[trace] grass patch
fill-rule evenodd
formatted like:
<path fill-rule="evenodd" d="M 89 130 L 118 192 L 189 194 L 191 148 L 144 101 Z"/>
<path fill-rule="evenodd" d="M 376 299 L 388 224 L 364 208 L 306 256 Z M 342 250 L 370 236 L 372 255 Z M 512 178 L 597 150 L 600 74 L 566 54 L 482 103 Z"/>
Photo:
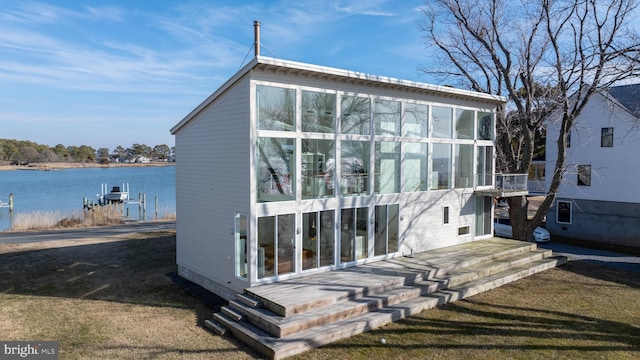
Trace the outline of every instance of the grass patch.
<path fill-rule="evenodd" d="M 175 275 L 175 230 L 115 237 L 22 244 L 0 244 L 0 340 L 51 340 L 60 342 L 61 359 L 252 359 L 260 356 L 231 336 L 219 337 L 204 328 L 203 323 L 224 301 Z M 552 359 L 636 359 L 640 354 L 640 274 L 615 270 L 583 262 L 571 262 L 566 266 L 544 272 L 456 303 L 436 308 L 379 329 L 331 344 L 300 355 L 296 359 Z"/>

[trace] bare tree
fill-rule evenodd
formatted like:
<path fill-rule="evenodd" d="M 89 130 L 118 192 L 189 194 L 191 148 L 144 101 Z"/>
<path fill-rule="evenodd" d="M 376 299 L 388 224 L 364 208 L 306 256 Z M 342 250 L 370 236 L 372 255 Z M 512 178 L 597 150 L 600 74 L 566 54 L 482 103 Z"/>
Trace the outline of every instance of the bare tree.
<path fill-rule="evenodd" d="M 528 200 L 524 197 L 508 198 L 515 239 L 532 239 L 532 233 L 553 203 L 565 169 L 567 136 L 575 120 L 593 94 L 623 80 L 640 75 L 640 38 L 631 25 L 637 5 L 635 0 L 537 0 L 531 1 L 487 0 L 429 0 L 423 9 L 425 20 L 421 28 L 425 35 L 425 40 L 434 62 L 431 66 L 421 68 L 424 72 L 440 77 L 443 81 L 482 92 L 506 96 L 509 100 L 507 107 L 498 112 L 496 124 L 498 129 L 497 146 L 498 164 L 508 173 L 527 173 L 533 156 L 535 135 L 543 128 L 543 121 L 551 117 L 557 119 L 560 130 L 557 142 L 557 161 L 553 170 L 546 175 L 551 177 L 551 184 L 545 199 L 532 219 L 527 218 Z"/>

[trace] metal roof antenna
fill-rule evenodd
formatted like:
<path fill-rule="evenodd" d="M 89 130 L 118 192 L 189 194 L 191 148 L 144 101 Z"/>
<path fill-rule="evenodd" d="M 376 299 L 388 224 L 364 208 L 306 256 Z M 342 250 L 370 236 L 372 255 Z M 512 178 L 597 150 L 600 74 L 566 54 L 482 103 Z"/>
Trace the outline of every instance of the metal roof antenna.
<path fill-rule="evenodd" d="M 260 41 L 260 24 L 261 24 L 259 20 L 255 20 L 254 23 L 254 45 L 255 55 L 256 57 L 260 56 L 260 46 L 261 48 Z"/>

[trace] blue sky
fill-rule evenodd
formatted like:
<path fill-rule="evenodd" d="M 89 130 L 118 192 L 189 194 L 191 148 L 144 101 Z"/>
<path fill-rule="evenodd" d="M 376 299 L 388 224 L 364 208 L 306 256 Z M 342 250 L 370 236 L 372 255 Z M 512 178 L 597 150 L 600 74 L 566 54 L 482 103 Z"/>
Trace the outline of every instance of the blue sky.
<path fill-rule="evenodd" d="M 119 145 L 129 147 L 135 143 L 153 146 L 161 144 L 175 145 L 168 130 L 253 57 L 253 20 L 261 20 L 262 55 L 408 80 L 429 81 L 417 69 L 428 57 L 417 25 L 422 17 L 420 9 L 425 0 L 338 0 L 244 1 L 238 0 L 164 1 L 115 0 L 107 1 L 47 0 L 43 1 L 3 0 L 0 6 L 0 138 L 27 140 L 52 146 L 56 144 L 113 148 Z"/>

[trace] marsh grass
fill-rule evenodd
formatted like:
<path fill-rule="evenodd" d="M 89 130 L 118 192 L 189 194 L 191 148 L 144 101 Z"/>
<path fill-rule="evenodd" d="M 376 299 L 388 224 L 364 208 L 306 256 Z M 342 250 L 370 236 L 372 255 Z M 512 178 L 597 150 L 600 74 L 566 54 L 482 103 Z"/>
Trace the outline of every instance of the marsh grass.
<path fill-rule="evenodd" d="M 121 224 L 124 223 L 122 213 L 117 208 L 110 206 L 103 207 L 95 207 L 89 210 L 81 211 L 82 210 L 68 212 L 56 211 L 41 211 L 23 212 L 17 213 L 12 222 L 11 230 L 39 230 L 63 228 L 104 226 Z"/>
<path fill-rule="evenodd" d="M 55 340 L 60 342 L 60 359 L 252 359 L 261 356 L 230 336 L 219 337 L 204 329 L 203 322 L 223 304 L 223 300 L 176 276 L 175 253 L 175 230 L 115 237 L 22 244 L 0 244 L 0 340 Z M 640 274 L 615 270 L 583 262 L 571 262 L 563 267 L 546 271 L 462 301 L 432 309 L 390 325 L 301 354 L 294 359 L 385 359 L 636 359 L 640 353 Z"/>

